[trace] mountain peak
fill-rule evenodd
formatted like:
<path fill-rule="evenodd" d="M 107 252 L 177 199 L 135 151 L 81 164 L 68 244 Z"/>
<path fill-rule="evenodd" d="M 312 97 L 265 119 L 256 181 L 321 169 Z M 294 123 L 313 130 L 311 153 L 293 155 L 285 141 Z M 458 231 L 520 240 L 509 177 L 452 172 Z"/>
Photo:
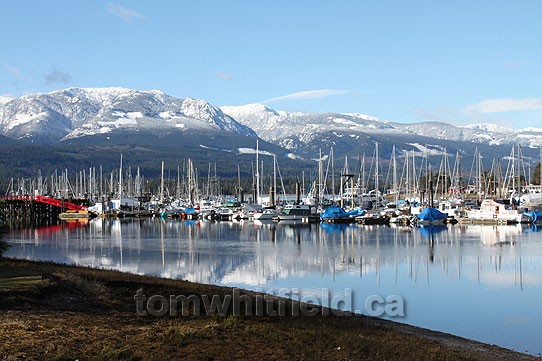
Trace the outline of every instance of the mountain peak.
<path fill-rule="evenodd" d="M 251 103 L 246 105 L 238 106 L 221 106 L 222 111 L 235 117 L 235 116 L 231 114 L 240 115 L 246 115 L 253 114 L 251 115 L 262 113 L 270 113 L 277 116 L 280 114 L 277 111 L 271 108 L 264 104 L 258 103 Z"/>
<path fill-rule="evenodd" d="M 187 97 L 182 100 L 181 106 L 181 110 L 184 115 L 193 118 L 206 120 L 212 122 L 218 117 L 225 117 L 224 113 L 217 107 L 213 106 L 205 100 Z"/>

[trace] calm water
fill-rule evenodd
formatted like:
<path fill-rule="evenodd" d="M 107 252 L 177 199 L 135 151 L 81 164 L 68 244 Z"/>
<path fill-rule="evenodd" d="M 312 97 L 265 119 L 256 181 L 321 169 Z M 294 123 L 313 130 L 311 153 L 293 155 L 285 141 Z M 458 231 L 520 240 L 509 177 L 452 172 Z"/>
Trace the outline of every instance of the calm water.
<path fill-rule="evenodd" d="M 301 295 L 312 294 L 324 303 L 323 288 L 332 294 L 345 295 L 345 289 L 352 289 L 352 310 L 364 311 L 366 298 L 372 295 L 400 295 L 405 299 L 406 317 L 394 320 L 454 334 L 534 354 L 542 353 L 542 314 L 540 310 L 542 298 L 542 235 L 537 228 L 521 226 L 490 226 L 458 225 L 446 227 L 420 228 L 369 226 L 294 225 L 267 223 L 213 223 L 196 221 L 160 220 L 107 220 L 97 219 L 84 226 L 62 225 L 45 228 L 13 231 L 3 238 L 12 245 L 6 256 L 37 260 L 44 260 L 125 271 L 270 292 L 283 288 L 299 288 Z"/>

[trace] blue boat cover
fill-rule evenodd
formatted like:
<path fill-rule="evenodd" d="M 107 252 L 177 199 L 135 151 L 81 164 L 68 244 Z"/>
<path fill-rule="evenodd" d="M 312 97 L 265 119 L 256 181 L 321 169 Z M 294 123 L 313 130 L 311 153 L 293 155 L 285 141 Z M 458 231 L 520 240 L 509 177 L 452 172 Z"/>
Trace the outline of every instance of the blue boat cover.
<path fill-rule="evenodd" d="M 542 211 L 531 211 L 529 212 L 525 212 L 525 214 L 530 217 L 531 217 L 532 223 L 536 223 L 538 219 L 539 220 L 542 220 Z"/>
<path fill-rule="evenodd" d="M 447 218 L 447 214 L 441 212 L 437 209 L 435 208 L 427 207 L 421 212 L 417 215 L 418 219 L 426 221 L 444 220 Z"/>
<path fill-rule="evenodd" d="M 365 214 L 365 211 L 360 209 L 361 208 L 356 208 L 348 212 L 346 212 L 343 208 L 336 206 L 330 206 L 325 209 L 325 210 L 321 215 L 320 217 L 322 220 L 327 219 L 335 219 L 350 218 Z"/>

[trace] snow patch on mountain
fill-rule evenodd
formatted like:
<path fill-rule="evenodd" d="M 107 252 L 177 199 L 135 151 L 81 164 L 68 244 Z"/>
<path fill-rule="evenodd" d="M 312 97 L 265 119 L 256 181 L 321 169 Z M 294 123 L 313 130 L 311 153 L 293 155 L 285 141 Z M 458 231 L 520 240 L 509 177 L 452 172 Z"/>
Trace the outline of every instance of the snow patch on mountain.
<path fill-rule="evenodd" d="M 292 153 L 288 153 L 287 156 L 287 157 L 291 159 L 298 160 L 303 159 L 302 157 L 295 155 L 297 154 Z"/>
<path fill-rule="evenodd" d="M 256 149 L 248 148 L 238 148 L 238 153 L 241 154 L 254 154 L 258 153 L 258 155 L 262 155 L 273 156 L 274 154 L 267 151 L 264 151 L 260 150 L 256 151 Z"/>
<path fill-rule="evenodd" d="M 6 129 L 12 129 L 15 127 L 34 121 L 38 123 L 45 117 L 47 116 L 47 113 L 43 112 L 39 112 L 41 113 L 33 114 L 16 114 L 12 121 L 6 127 Z"/>
<path fill-rule="evenodd" d="M 437 145 L 431 145 L 427 144 L 423 145 L 418 143 L 405 143 L 412 146 L 417 149 L 418 149 L 418 152 L 414 151 L 415 156 L 419 157 L 428 156 L 439 156 L 448 155 L 444 147 Z M 412 152 L 408 152 L 404 150 L 402 151 L 405 157 L 406 156 L 412 155 Z"/>
<path fill-rule="evenodd" d="M 499 125 L 490 123 L 483 123 L 479 124 L 474 124 L 463 126 L 463 128 L 465 128 L 482 131 L 487 132 L 505 133 L 508 132 L 516 132 L 512 129 L 503 127 Z"/>
<path fill-rule="evenodd" d="M 5 96 L 0 96 L 0 105 L 2 105 L 12 100 L 12 98 Z"/>
<path fill-rule="evenodd" d="M 226 149 L 221 149 L 207 146 L 200 144 L 199 146 L 204 149 L 214 150 L 226 152 L 230 153 L 233 151 Z"/>
<path fill-rule="evenodd" d="M 386 121 L 382 121 L 378 118 L 373 116 L 359 113 L 341 113 L 347 116 L 353 117 L 369 121 L 377 122 L 381 122 L 386 123 Z"/>
<path fill-rule="evenodd" d="M 530 127 L 520 130 L 520 132 L 525 133 L 542 133 L 542 128 L 537 128 Z"/>

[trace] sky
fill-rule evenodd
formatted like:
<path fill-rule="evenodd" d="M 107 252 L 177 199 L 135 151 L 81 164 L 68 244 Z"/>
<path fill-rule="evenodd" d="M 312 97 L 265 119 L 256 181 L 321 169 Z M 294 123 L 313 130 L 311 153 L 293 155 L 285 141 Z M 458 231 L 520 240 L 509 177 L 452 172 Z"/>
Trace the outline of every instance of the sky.
<path fill-rule="evenodd" d="M 166 0 L 144 1 L 3 0 L 0 9 L 0 96 L 17 97 L 25 94 L 48 92 L 69 87 L 122 87 L 144 90 L 158 89 L 178 98 L 190 97 L 204 99 L 216 106 L 262 103 L 280 111 L 363 113 L 387 120 L 405 123 L 439 121 L 460 125 L 486 122 L 514 128 L 542 127 L 542 1 L 463 0 L 449 1 L 417 0 L 253 1 Z"/>

